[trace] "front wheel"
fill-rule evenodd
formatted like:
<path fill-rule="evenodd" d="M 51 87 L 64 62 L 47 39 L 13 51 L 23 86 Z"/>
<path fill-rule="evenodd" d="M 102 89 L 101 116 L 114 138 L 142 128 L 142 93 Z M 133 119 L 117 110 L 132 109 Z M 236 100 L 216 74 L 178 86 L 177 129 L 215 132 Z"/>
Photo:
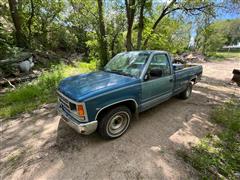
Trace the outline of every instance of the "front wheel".
<path fill-rule="evenodd" d="M 192 86 L 193 86 L 191 82 L 189 82 L 187 87 L 184 91 L 180 93 L 178 97 L 182 99 L 187 99 L 191 96 L 192 92 Z"/>
<path fill-rule="evenodd" d="M 126 132 L 127 129 L 130 123 L 132 116 L 131 111 L 125 106 L 121 106 L 114 108 L 107 112 L 105 116 L 99 121 L 98 132 L 101 133 L 99 134 L 105 138 L 110 139 L 111 139 L 119 137 Z"/>

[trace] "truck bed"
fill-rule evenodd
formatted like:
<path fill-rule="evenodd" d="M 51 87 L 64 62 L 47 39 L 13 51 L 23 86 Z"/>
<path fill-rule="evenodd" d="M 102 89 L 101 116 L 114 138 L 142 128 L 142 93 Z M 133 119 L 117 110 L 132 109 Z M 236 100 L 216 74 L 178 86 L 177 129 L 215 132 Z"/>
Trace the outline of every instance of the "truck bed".
<path fill-rule="evenodd" d="M 174 94 L 177 94 L 183 90 L 185 90 L 184 89 L 189 81 L 189 80 L 193 82 L 193 83 L 197 83 L 201 78 L 202 72 L 203 69 L 201 65 L 188 65 L 183 68 L 179 70 L 174 70 L 175 74 L 175 81 Z"/>

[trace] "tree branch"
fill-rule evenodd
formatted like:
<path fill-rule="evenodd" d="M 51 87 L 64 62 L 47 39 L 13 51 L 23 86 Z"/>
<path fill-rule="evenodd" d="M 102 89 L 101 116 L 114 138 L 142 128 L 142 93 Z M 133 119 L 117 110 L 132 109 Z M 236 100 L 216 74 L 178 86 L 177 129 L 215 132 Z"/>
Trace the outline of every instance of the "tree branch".
<path fill-rule="evenodd" d="M 155 31 L 158 25 L 163 18 L 167 15 L 175 11 L 180 10 L 181 10 L 188 14 L 188 13 L 192 15 L 199 15 L 199 13 L 211 13 L 211 12 L 204 11 L 208 8 L 214 7 L 218 7 L 213 3 L 209 3 L 207 4 L 194 7 L 187 7 L 188 4 L 180 4 L 175 1 L 177 0 L 174 0 L 169 3 L 169 4 L 164 7 L 160 15 L 153 25 L 152 27 L 152 31 L 151 32 L 147 37 L 144 42 L 144 48 L 146 48 L 148 42 L 152 34 L 156 32 Z M 174 8 L 172 7 L 175 5 L 179 5 Z M 194 12 L 197 11 L 197 13 Z M 212 15 L 214 14 L 210 14 Z"/>

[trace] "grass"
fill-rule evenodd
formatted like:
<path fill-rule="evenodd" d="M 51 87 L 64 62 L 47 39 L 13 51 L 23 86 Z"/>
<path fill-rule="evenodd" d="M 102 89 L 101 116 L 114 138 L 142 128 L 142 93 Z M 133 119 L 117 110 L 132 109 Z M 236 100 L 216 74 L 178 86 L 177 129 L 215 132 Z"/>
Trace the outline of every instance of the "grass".
<path fill-rule="evenodd" d="M 15 153 L 8 156 L 7 159 L 5 163 L 7 167 L 16 167 L 17 165 L 23 158 L 26 153 L 27 152 L 21 149 L 18 149 Z"/>
<path fill-rule="evenodd" d="M 20 148 L 18 148 L 13 152 L 8 155 L 4 158 L 0 159 L 3 161 L 0 163 L 1 175 L 1 179 L 3 179 L 8 175 L 12 173 L 18 166 L 19 168 L 19 164 L 23 163 L 23 160 L 29 152 L 29 149 L 28 150 Z M 29 148 L 31 147 L 27 147 Z"/>
<path fill-rule="evenodd" d="M 85 73 L 96 69 L 96 65 L 94 62 L 88 63 L 84 63 L 80 62 L 82 63 L 77 63 L 73 66 L 61 64 L 60 65 L 52 66 L 51 70 L 45 72 L 36 80 L 30 83 L 20 86 L 15 90 L 7 93 L 1 97 L 0 106 L 0 117 L 4 118 L 8 118 L 16 115 L 23 112 L 29 112 L 35 109 L 41 105 L 45 103 L 56 102 L 56 94 L 55 94 L 59 81 L 66 77 L 77 74 L 81 73 Z"/>
<path fill-rule="evenodd" d="M 213 121 L 223 127 L 223 130 L 219 134 L 215 135 L 209 135 L 202 139 L 196 146 L 192 148 L 190 153 L 188 152 L 181 152 L 181 156 L 195 168 L 199 171 L 203 179 L 238 179 L 240 171 L 240 99 L 236 100 L 232 100 L 219 107 L 215 109 L 211 116 Z"/>
<path fill-rule="evenodd" d="M 213 52 L 209 54 L 209 59 L 213 61 L 222 61 L 226 59 L 232 58 L 240 60 L 240 52 Z"/>

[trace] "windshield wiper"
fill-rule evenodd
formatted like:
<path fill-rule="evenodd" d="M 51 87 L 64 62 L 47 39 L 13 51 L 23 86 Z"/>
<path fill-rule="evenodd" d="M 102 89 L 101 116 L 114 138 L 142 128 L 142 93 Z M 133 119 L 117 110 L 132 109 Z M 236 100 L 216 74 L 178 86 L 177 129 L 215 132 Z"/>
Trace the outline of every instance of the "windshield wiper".
<path fill-rule="evenodd" d="M 127 76 L 134 77 L 133 75 L 126 73 L 123 72 L 119 70 L 108 70 L 104 69 L 104 71 L 114 73 L 121 75 Z"/>
<path fill-rule="evenodd" d="M 125 76 L 136 77 L 132 75 L 127 73 L 122 72 L 118 74 L 120 74 Z"/>

